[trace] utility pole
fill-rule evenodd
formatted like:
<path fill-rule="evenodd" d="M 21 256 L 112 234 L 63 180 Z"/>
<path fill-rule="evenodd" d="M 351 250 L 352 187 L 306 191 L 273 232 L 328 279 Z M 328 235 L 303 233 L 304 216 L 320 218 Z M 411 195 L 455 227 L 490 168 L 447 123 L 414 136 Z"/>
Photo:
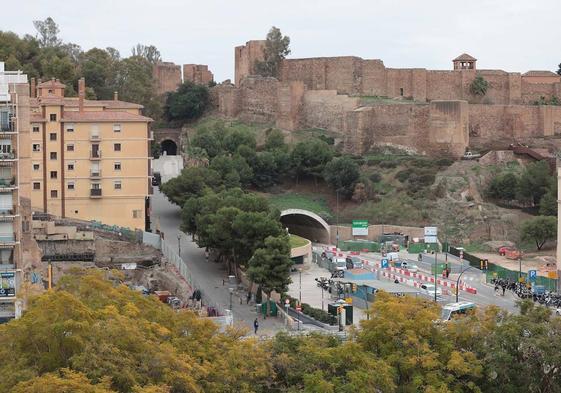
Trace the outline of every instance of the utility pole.
<path fill-rule="evenodd" d="M 181 259 L 181 238 L 180 233 L 177 234 L 178 246 L 178 254 Z"/>
<path fill-rule="evenodd" d="M 336 192 L 336 211 L 337 209 L 336 216 L 337 223 L 336 236 L 336 247 L 338 250 L 339 246 L 339 189 L 337 189 Z"/>
<path fill-rule="evenodd" d="M 299 273 L 299 298 L 298 325 L 298 330 L 300 330 L 300 322 L 302 310 L 302 284 L 301 280 L 302 274 L 302 269 L 300 268 L 298 269 Z"/>
<path fill-rule="evenodd" d="M 435 261 L 434 278 L 434 283 L 435 287 L 434 292 L 434 299 L 436 303 L 437 301 L 437 253 L 435 250 Z"/>
<path fill-rule="evenodd" d="M 230 305 L 229 303 L 230 310 L 232 313 L 233 305 L 232 299 L 233 295 L 233 288 L 229 288 L 229 301 Z"/>

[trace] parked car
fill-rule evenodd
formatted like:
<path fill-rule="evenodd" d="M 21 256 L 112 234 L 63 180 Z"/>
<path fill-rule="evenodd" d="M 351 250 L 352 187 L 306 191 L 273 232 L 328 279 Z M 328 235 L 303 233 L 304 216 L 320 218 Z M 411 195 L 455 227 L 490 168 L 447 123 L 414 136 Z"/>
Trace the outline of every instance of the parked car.
<path fill-rule="evenodd" d="M 339 257 L 333 257 L 331 261 L 331 265 L 332 269 L 329 270 L 333 271 L 342 271 L 347 270 L 347 264 L 345 258 Z"/>
<path fill-rule="evenodd" d="M 522 257 L 522 253 L 518 250 L 511 247 L 504 246 L 500 248 L 499 249 L 499 255 L 504 256 L 508 259 L 518 259 Z"/>
<path fill-rule="evenodd" d="M 361 261 L 359 257 L 353 256 L 348 256 L 346 259 L 346 263 L 347 269 L 352 269 L 363 268 L 364 266 L 363 262 Z"/>
<path fill-rule="evenodd" d="M 413 273 L 415 273 L 419 270 L 417 265 L 412 263 L 406 262 L 408 261 L 403 261 L 401 264 L 401 268 L 409 271 Z"/>
<path fill-rule="evenodd" d="M 434 296 L 435 290 L 435 285 L 433 284 L 422 284 L 420 288 L 421 288 L 421 292 L 425 294 L 430 296 Z M 438 286 L 436 289 L 437 298 L 438 297 L 442 296 L 442 292 L 440 288 Z"/>

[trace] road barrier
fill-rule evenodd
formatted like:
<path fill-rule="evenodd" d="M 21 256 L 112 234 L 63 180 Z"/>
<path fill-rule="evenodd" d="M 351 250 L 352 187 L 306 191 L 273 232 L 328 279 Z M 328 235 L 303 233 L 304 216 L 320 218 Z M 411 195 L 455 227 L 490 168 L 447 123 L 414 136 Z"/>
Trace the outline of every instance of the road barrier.
<path fill-rule="evenodd" d="M 382 276 L 393 280 L 397 279 L 401 282 L 408 284 L 408 282 L 399 280 L 401 277 L 396 275 L 396 273 L 406 277 L 411 277 L 412 279 L 416 279 L 420 281 L 419 286 L 425 283 L 435 283 L 435 277 L 420 273 L 414 273 L 410 271 L 393 267 L 385 268 L 381 268 L 381 263 L 371 261 L 361 258 L 361 260 L 365 266 L 368 266 L 375 270 L 382 269 Z M 443 292 L 449 288 L 455 293 L 456 291 L 456 281 L 437 278 L 436 280 L 436 284 L 441 286 Z M 473 294 L 477 294 L 477 289 L 460 280 L 459 285 L 459 290 Z M 345 253 L 334 247 L 326 247 L 325 249 L 334 253 L 340 257 L 355 256 L 360 254 L 358 253 Z M 385 275 L 386 270 L 394 275 Z M 411 281 L 415 284 L 415 280 Z"/>

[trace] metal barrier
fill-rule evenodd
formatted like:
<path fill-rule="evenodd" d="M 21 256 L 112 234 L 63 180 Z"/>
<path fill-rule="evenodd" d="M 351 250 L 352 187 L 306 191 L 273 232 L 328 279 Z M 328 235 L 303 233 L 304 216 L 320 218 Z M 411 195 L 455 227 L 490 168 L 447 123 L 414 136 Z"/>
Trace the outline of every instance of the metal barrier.
<path fill-rule="evenodd" d="M 211 297 L 209 293 L 206 293 L 203 287 L 197 283 L 197 282 L 193 277 L 186 263 L 177 253 L 174 247 L 169 246 L 164 239 L 161 239 L 161 249 L 162 253 L 170 263 L 174 266 L 178 273 L 190 288 L 191 291 L 198 289 L 201 293 L 204 304 L 209 308 L 214 308 L 220 316 L 228 315 L 228 310 L 221 304 Z"/>

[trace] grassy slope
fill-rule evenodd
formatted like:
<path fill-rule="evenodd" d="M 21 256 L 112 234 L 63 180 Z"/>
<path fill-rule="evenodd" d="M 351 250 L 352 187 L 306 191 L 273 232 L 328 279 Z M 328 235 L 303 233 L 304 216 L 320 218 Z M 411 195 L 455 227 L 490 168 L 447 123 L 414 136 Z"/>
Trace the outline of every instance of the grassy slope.
<path fill-rule="evenodd" d="M 305 246 L 308 242 L 308 240 L 296 235 L 292 235 L 291 233 L 290 238 L 290 244 L 291 248 L 295 248 Z"/>

